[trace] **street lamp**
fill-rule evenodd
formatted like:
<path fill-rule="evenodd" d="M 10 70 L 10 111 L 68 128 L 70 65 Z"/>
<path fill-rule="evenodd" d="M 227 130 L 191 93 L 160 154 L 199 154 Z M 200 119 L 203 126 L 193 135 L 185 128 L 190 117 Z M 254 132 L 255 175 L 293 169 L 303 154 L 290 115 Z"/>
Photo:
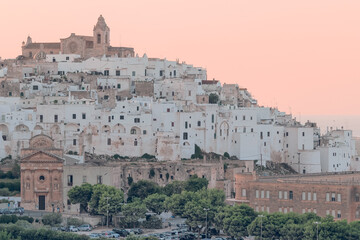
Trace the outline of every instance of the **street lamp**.
<path fill-rule="evenodd" d="M 202 209 L 205 211 L 206 211 L 206 238 L 208 238 L 208 211 L 211 209 L 207 208 Z"/>
<path fill-rule="evenodd" d="M 260 240 L 262 240 L 262 219 L 264 216 L 265 215 L 261 215 L 257 216 L 260 217 L 261 223 L 261 230 L 260 228 L 261 231 L 260 236 Z"/>
<path fill-rule="evenodd" d="M 314 222 L 315 225 L 316 223 L 317 229 L 317 240 L 319 239 L 318 227 L 320 223 L 321 222 Z"/>
<path fill-rule="evenodd" d="M 107 201 L 107 228 L 109 228 L 109 205 L 108 200 L 111 198 L 109 197 L 105 197 L 105 198 Z"/>

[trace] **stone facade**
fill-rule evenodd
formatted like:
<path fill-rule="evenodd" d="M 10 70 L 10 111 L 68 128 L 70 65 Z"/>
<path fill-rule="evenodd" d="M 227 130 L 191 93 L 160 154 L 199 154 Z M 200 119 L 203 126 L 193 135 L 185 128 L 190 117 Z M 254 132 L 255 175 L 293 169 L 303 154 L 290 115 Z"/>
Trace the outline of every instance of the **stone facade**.
<path fill-rule="evenodd" d="M 332 215 L 336 221 L 344 219 L 348 221 L 360 220 L 360 172 L 344 172 L 335 174 L 315 174 L 286 176 L 268 177 L 259 177 L 251 174 L 243 173 L 236 175 L 236 185 L 235 189 L 236 195 L 235 202 L 248 204 L 259 212 L 281 212 L 285 213 L 290 212 L 303 213 L 308 212 L 312 212 L 322 217 L 328 215 Z"/>
<path fill-rule="evenodd" d="M 20 167 L 21 167 L 21 196 L 22 200 L 21 205 L 27 210 L 33 210 L 58 211 L 62 211 L 63 207 L 62 197 L 63 189 L 62 181 L 63 171 L 63 165 L 62 150 L 60 149 L 54 148 L 53 140 L 49 137 L 44 135 L 38 135 L 30 139 L 29 148 L 22 149 L 21 155 L 22 155 Z"/>
<path fill-rule="evenodd" d="M 127 47 L 114 47 L 110 46 L 110 29 L 107 25 L 104 18 L 100 15 L 98 19 L 97 23 L 94 27 L 93 32 L 93 36 L 87 36 L 77 35 L 73 33 L 67 38 L 60 39 L 60 42 L 50 43 L 33 43 L 31 37 L 28 37 L 27 42 L 23 42 L 22 51 L 22 55 L 27 58 L 33 58 L 38 60 L 45 59 L 47 54 L 75 54 L 79 55 L 83 58 L 88 58 L 96 56 L 109 55 L 116 55 L 119 57 L 134 57 L 134 49 Z"/>

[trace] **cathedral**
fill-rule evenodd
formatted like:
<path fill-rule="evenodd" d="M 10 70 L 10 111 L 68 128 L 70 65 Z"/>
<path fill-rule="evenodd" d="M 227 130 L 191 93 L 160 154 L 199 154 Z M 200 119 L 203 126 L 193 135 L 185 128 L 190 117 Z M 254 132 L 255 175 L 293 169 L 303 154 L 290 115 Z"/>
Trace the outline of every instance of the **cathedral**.
<path fill-rule="evenodd" d="M 80 56 L 85 59 L 92 57 L 107 55 L 116 55 L 119 57 L 134 57 L 134 49 L 127 47 L 114 47 L 110 45 L 110 29 L 107 25 L 103 16 L 101 14 L 96 24 L 93 29 L 93 36 L 87 36 L 77 35 L 73 33 L 67 38 L 60 39 L 60 42 L 48 42 L 40 43 L 32 42 L 30 35 L 27 39 L 27 41 L 22 43 L 22 56 L 29 59 L 35 59 L 39 60 L 45 58 L 47 54 L 76 54 Z"/>

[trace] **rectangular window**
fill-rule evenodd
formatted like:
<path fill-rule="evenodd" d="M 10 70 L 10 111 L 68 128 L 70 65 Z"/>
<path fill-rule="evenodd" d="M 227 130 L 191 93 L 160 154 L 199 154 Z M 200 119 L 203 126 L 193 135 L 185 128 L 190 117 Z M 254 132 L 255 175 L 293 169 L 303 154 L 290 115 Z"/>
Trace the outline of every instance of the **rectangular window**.
<path fill-rule="evenodd" d="M 136 74 L 136 72 L 134 71 L 132 71 L 132 76 L 135 76 Z"/>
<path fill-rule="evenodd" d="M 97 184 L 102 184 L 103 180 L 102 182 L 102 176 L 100 175 L 98 176 L 97 177 Z"/>
<path fill-rule="evenodd" d="M 38 85 L 34 85 L 33 88 L 33 90 L 38 90 Z"/>
<path fill-rule="evenodd" d="M 259 190 L 256 190 L 255 194 L 256 192 L 256 196 L 254 197 L 259 198 Z"/>
<path fill-rule="evenodd" d="M 293 212 L 293 208 L 291 206 L 289 209 L 289 212 Z"/>
<path fill-rule="evenodd" d="M 337 217 L 337 218 L 341 218 L 341 210 L 338 210 Z"/>
<path fill-rule="evenodd" d="M 40 121 L 42 124 L 43 120 L 43 115 L 40 115 Z"/>
<path fill-rule="evenodd" d="M 85 176 L 83 176 L 83 183 L 86 183 L 87 181 L 87 177 Z"/>
<path fill-rule="evenodd" d="M 270 137 L 270 132 L 267 132 L 267 137 Z"/>
<path fill-rule="evenodd" d="M 335 215 L 335 210 L 332 210 L 332 215 L 335 219 L 336 216 Z"/>
<path fill-rule="evenodd" d="M 72 119 L 76 119 L 76 114 L 72 114 Z"/>
<path fill-rule="evenodd" d="M 186 120 L 185 125 L 185 129 L 189 128 L 188 127 L 188 122 Z"/>
<path fill-rule="evenodd" d="M 187 140 L 188 138 L 188 134 L 189 133 L 185 132 L 183 134 L 183 140 Z"/>
<path fill-rule="evenodd" d="M 211 119 L 212 123 L 214 123 L 214 114 L 212 114 L 212 118 Z"/>
<path fill-rule="evenodd" d="M 116 70 L 116 76 L 120 76 L 120 70 Z"/>
<path fill-rule="evenodd" d="M 341 194 L 337 194 L 337 201 L 340 202 L 341 202 Z"/>
<path fill-rule="evenodd" d="M 261 198 L 262 198 L 266 197 L 264 195 L 264 190 L 261 190 Z"/>
<path fill-rule="evenodd" d="M 330 215 L 330 210 L 326 210 L 326 215 Z"/>
<path fill-rule="evenodd" d="M 317 193 L 314 192 L 313 195 L 313 201 L 317 201 Z"/>
<path fill-rule="evenodd" d="M 242 197 L 246 197 L 246 189 L 242 189 Z"/>
<path fill-rule="evenodd" d="M 75 147 L 76 143 L 76 139 L 73 139 L 73 144 Z"/>
<path fill-rule="evenodd" d="M 279 211 L 281 214 L 282 212 L 282 208 L 280 206 Z"/>
<path fill-rule="evenodd" d="M 109 76 L 109 70 L 104 70 L 104 76 Z"/>
<path fill-rule="evenodd" d="M 288 192 L 286 191 L 284 191 L 284 199 L 287 200 L 288 198 Z"/>
<path fill-rule="evenodd" d="M 279 197 L 277 198 L 282 199 L 282 191 L 279 191 Z"/>
<path fill-rule="evenodd" d="M 69 60 L 69 57 L 66 57 L 66 60 Z"/>
<path fill-rule="evenodd" d="M 306 192 L 302 192 L 302 200 L 305 201 L 306 199 Z"/>
<path fill-rule="evenodd" d="M 86 119 L 86 113 L 82 113 L 82 119 Z"/>
<path fill-rule="evenodd" d="M 305 132 L 302 132 L 302 136 L 304 137 L 305 136 Z"/>
<path fill-rule="evenodd" d="M 174 127 L 174 122 L 171 122 L 171 127 Z"/>
<path fill-rule="evenodd" d="M 331 197 L 331 201 L 334 202 L 336 201 L 335 193 L 332 193 Z"/>
<path fill-rule="evenodd" d="M 164 72 L 164 70 L 160 70 L 159 75 L 162 76 L 163 76 Z"/>
<path fill-rule="evenodd" d="M 68 186 L 73 186 L 73 175 L 68 175 L 67 179 L 68 181 Z"/>
<path fill-rule="evenodd" d="M 140 123 L 140 118 L 134 118 L 134 123 Z"/>
<path fill-rule="evenodd" d="M 289 199 L 292 200 L 293 200 L 293 191 L 289 191 Z"/>
<path fill-rule="evenodd" d="M 287 212 L 287 208 L 284 208 L 284 212 L 286 215 Z"/>
<path fill-rule="evenodd" d="M 270 197 L 270 192 L 268 191 L 266 191 L 266 198 L 269 199 Z"/>
<path fill-rule="evenodd" d="M 54 122 L 58 122 L 58 115 L 54 115 Z"/>
<path fill-rule="evenodd" d="M 191 91 L 188 91 L 188 96 L 191 96 Z"/>
<path fill-rule="evenodd" d="M 111 145 L 111 138 L 108 138 L 107 141 L 107 145 Z"/>
<path fill-rule="evenodd" d="M 260 132 L 260 138 L 262 141 L 263 137 L 263 132 Z"/>
<path fill-rule="evenodd" d="M 124 120 L 124 115 L 120 115 L 120 120 Z"/>
<path fill-rule="evenodd" d="M 175 78 L 176 76 L 176 70 L 172 71 L 175 72 L 173 74 Z"/>
<path fill-rule="evenodd" d="M 327 202 L 330 201 L 330 193 L 326 193 L 326 200 Z"/>
<path fill-rule="evenodd" d="M 117 88 L 120 89 L 121 89 L 121 84 L 117 84 Z"/>
<path fill-rule="evenodd" d="M 147 133 L 147 131 L 145 130 L 143 130 L 143 135 L 146 135 Z"/>
<path fill-rule="evenodd" d="M 312 193 L 310 192 L 308 192 L 308 201 L 312 201 L 311 200 Z"/>

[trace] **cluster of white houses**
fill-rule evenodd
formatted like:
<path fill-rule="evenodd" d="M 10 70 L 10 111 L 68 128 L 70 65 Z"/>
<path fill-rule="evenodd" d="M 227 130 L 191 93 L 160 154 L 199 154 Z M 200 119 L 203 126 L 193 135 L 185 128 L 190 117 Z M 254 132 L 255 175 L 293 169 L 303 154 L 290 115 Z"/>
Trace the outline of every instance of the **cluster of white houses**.
<path fill-rule="evenodd" d="M 145 179 L 164 185 L 175 180 L 185 180 L 194 174 L 209 180 L 209 187 L 223 189 L 227 198 L 246 203 L 259 192 L 257 182 L 249 185 L 255 162 L 264 165 L 269 161 L 288 164 L 303 176 L 320 173 L 325 176 L 331 173 L 360 170 L 359 154 L 356 150 L 356 143 L 351 130 L 339 129 L 330 129 L 323 136 L 315 123 L 300 123 L 290 115 L 273 108 L 261 107 L 246 89 L 234 84 L 222 84 L 216 80 L 208 80 L 206 69 L 181 62 L 148 57 L 145 53 L 141 58 L 130 47 L 111 47 L 110 42 L 110 29 L 101 15 L 93 30 L 93 36 L 84 36 L 72 34 L 56 43 L 36 43 L 29 37 L 22 47 L 22 55 L 12 60 L 0 60 L 0 158 L 21 158 L 21 190 L 22 204 L 26 209 L 73 212 L 79 211 L 79 206 L 70 204 L 67 193 L 71 187 L 85 183 L 111 185 L 126 191 L 132 182 Z M 189 160 L 198 148 L 206 153 L 204 159 Z M 253 206 L 278 210 L 282 205 L 271 206 L 262 201 L 260 205 Z M 154 156 L 157 161 L 146 161 L 141 158 L 145 154 Z M 118 160 L 122 157 L 134 157 L 130 160 Z M 105 155 L 113 156 L 112 161 L 107 161 Z M 360 213 L 360 204 L 355 206 Z M 331 208 L 323 209 L 324 214 Z"/>
<path fill-rule="evenodd" d="M 55 144 L 67 154 L 77 155 L 80 160 L 85 152 L 133 157 L 139 157 L 146 153 L 155 156 L 160 161 L 174 161 L 191 157 L 197 144 L 204 152 L 213 152 L 222 155 L 226 153 L 240 160 L 257 160 L 264 165 L 268 161 L 289 163 L 299 173 L 332 172 L 358 169 L 358 158 L 351 130 L 333 129 L 322 137 L 316 124 L 311 123 L 301 124 L 289 115 L 272 108 L 260 107 L 247 90 L 232 84 L 221 84 L 218 80 L 206 80 L 206 70 L 176 61 L 169 61 L 165 59 L 153 59 L 146 56 L 121 58 L 117 56 L 102 56 L 83 59 L 79 55 L 69 54 L 48 54 L 43 60 L 19 59 L 5 63 L 3 70 L 7 75 L 1 78 L 0 93 L 0 159 L 10 155 L 18 157 L 22 148 L 27 148 L 31 137 L 40 134 L 48 135 L 55 140 Z"/>

